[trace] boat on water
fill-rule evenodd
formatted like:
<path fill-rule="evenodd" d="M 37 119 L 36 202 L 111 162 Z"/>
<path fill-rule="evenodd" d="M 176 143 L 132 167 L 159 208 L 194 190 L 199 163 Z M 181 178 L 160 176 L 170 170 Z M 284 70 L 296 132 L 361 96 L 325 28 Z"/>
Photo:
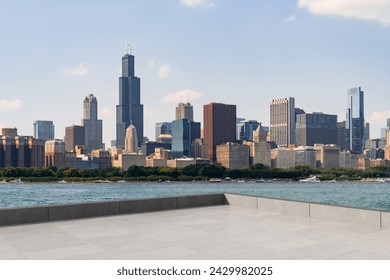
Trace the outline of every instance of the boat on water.
<path fill-rule="evenodd" d="M 96 180 L 95 183 L 110 183 L 112 182 L 108 180 L 104 180 L 100 179 L 101 180 Z"/>
<path fill-rule="evenodd" d="M 57 182 L 60 184 L 65 184 L 69 183 L 65 180 L 62 180 Z"/>
<path fill-rule="evenodd" d="M 6 184 L 8 182 L 6 180 L 2 180 L 1 179 L 0 184 Z"/>
<path fill-rule="evenodd" d="M 220 179 L 216 178 L 212 178 L 208 181 L 211 183 L 220 183 L 223 181 Z"/>
<path fill-rule="evenodd" d="M 267 181 L 263 179 L 259 179 L 254 182 L 258 183 L 266 183 Z"/>
<path fill-rule="evenodd" d="M 20 179 L 15 179 L 11 181 L 9 182 L 11 183 L 18 184 L 25 183 Z"/>
<path fill-rule="evenodd" d="M 118 183 L 128 183 L 124 180 L 120 180 L 118 181 L 116 182 Z"/>
<path fill-rule="evenodd" d="M 317 183 L 322 182 L 316 177 L 318 176 L 312 176 L 308 177 L 309 178 L 299 180 L 299 182 L 312 183 Z"/>

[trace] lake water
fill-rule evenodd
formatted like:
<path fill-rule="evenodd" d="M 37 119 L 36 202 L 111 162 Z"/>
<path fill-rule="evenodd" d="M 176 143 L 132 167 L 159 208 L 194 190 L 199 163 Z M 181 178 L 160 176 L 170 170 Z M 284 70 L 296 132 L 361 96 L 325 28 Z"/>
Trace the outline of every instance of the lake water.
<path fill-rule="evenodd" d="M 354 182 L 320 183 L 281 182 L 263 183 L 240 183 L 236 182 L 222 183 L 194 182 L 151 183 L 147 182 L 133 183 L 103 183 L 99 184 L 89 183 L 59 184 L 0 184 L 0 208 L 75 203 L 84 202 L 155 197 L 228 192 L 234 193 L 315 202 L 336 205 L 385 210 L 390 211 L 390 183 L 370 183 Z"/>

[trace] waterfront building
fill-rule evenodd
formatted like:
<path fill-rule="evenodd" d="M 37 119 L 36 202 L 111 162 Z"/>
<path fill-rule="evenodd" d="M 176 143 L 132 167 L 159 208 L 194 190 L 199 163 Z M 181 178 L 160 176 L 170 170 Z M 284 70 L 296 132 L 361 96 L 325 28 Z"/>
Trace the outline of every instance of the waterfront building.
<path fill-rule="evenodd" d="M 193 107 L 189 102 L 185 103 L 181 102 L 177 105 L 175 112 L 175 120 L 186 119 L 189 121 L 193 121 Z"/>
<path fill-rule="evenodd" d="M 238 122 L 236 126 L 237 128 L 237 140 L 242 141 L 252 141 L 253 139 L 254 133 L 258 127 L 260 123 L 254 120 L 247 120 L 249 121 L 244 121 Z"/>
<path fill-rule="evenodd" d="M 44 150 L 45 140 L 41 139 L 36 139 L 31 136 L 0 136 L 0 168 L 5 167 L 44 167 Z"/>
<path fill-rule="evenodd" d="M 370 159 L 384 159 L 385 157 L 385 151 L 383 149 L 377 148 L 374 148 L 370 149 L 365 149 L 363 153 L 364 156 Z"/>
<path fill-rule="evenodd" d="M 125 145 L 125 152 L 130 153 L 138 153 L 138 141 L 137 132 L 135 126 L 131 125 L 127 128 L 126 132 Z"/>
<path fill-rule="evenodd" d="M 317 167 L 326 168 L 336 168 L 340 167 L 340 149 L 341 148 L 336 145 L 329 145 L 317 144 L 313 146 L 316 151 Z"/>
<path fill-rule="evenodd" d="M 268 128 L 263 126 L 260 122 L 256 130 L 253 135 L 253 142 L 256 144 L 250 145 L 251 149 L 251 155 L 250 162 L 251 164 L 255 164 L 260 163 L 269 166 L 271 166 L 271 154 L 272 144 L 268 139 L 268 132 L 269 132 Z"/>
<path fill-rule="evenodd" d="M 163 148 L 167 150 L 171 150 L 172 146 L 171 144 L 165 143 L 161 143 L 153 141 L 150 141 L 143 143 L 141 148 L 142 152 L 145 156 L 148 156 L 154 152 L 156 148 Z"/>
<path fill-rule="evenodd" d="M 274 99 L 270 102 L 270 140 L 274 142 L 279 146 L 286 146 L 291 145 L 296 143 L 295 138 L 295 100 L 291 97 L 286 98 Z"/>
<path fill-rule="evenodd" d="M 297 146 L 312 146 L 315 144 L 337 144 L 338 141 L 337 136 L 337 115 L 332 115 L 321 113 L 316 112 L 312 113 L 297 114 L 296 118 L 296 142 Z"/>
<path fill-rule="evenodd" d="M 52 139 L 45 142 L 45 167 L 55 167 L 59 168 L 66 167 L 65 160 L 65 142 L 62 140 L 56 139 Z"/>
<path fill-rule="evenodd" d="M 167 159 L 148 158 L 146 158 L 146 167 L 166 167 L 167 165 Z"/>
<path fill-rule="evenodd" d="M 384 139 L 378 138 L 376 139 L 369 139 L 365 141 L 365 148 L 368 149 L 384 149 L 386 145 L 386 140 Z"/>
<path fill-rule="evenodd" d="M 292 168 L 301 165 L 307 165 L 312 167 L 316 167 L 316 150 L 313 149 L 313 147 L 301 147 L 293 148 L 279 147 L 271 150 L 271 166 L 275 168 Z"/>
<path fill-rule="evenodd" d="M 172 122 L 172 146 L 171 153 L 174 158 L 179 158 L 184 156 L 188 157 L 192 157 L 191 152 L 190 145 L 195 139 L 200 138 L 200 123 L 198 122 L 189 121 L 186 119 L 180 119 Z"/>
<path fill-rule="evenodd" d="M 385 154 L 385 158 L 386 160 L 390 160 L 390 130 L 389 128 L 386 132 L 386 139 Z"/>
<path fill-rule="evenodd" d="M 346 143 L 347 136 L 346 125 L 346 121 L 342 121 L 337 123 L 337 144 L 340 148 L 342 150 L 346 150 L 347 148 L 347 141 Z"/>
<path fill-rule="evenodd" d="M 17 128 L 2 128 L 2 136 L 16 137 L 18 135 L 17 130 Z"/>
<path fill-rule="evenodd" d="M 86 153 L 90 153 L 93 149 L 100 149 L 104 148 L 102 140 L 102 120 L 98 120 L 98 103 L 96 98 L 93 94 L 89 94 L 91 95 L 86 96 L 83 103 L 83 118 L 81 123 L 84 128 L 85 132 L 85 147 Z"/>
<path fill-rule="evenodd" d="M 370 159 L 363 155 L 360 155 L 358 161 L 358 169 L 361 170 L 365 170 L 371 167 L 371 163 Z"/>
<path fill-rule="evenodd" d="M 76 146 L 84 146 L 85 144 L 85 126 L 74 125 L 73 126 L 67 127 L 65 129 L 65 150 L 68 151 L 74 151 Z"/>
<path fill-rule="evenodd" d="M 110 150 L 104 149 L 96 149 L 91 152 L 91 156 L 94 158 L 97 158 L 98 162 L 98 168 L 101 169 L 106 169 L 111 167 L 111 155 Z"/>
<path fill-rule="evenodd" d="M 53 122 L 54 121 L 39 120 L 37 120 L 33 122 L 34 128 L 34 138 L 37 139 L 42 139 L 46 140 L 46 141 L 50 139 L 54 139 L 55 132 L 55 128 Z"/>
<path fill-rule="evenodd" d="M 250 147 L 247 145 L 238 144 L 234 143 L 227 143 L 225 144 L 217 145 L 216 150 L 216 154 L 217 162 L 223 166 L 227 168 L 234 169 L 241 169 L 249 165 L 249 161 Z"/>
<path fill-rule="evenodd" d="M 171 135 L 172 133 L 172 123 L 170 122 L 160 122 L 155 124 L 155 134 L 156 142 L 160 135 Z"/>
<path fill-rule="evenodd" d="M 208 149 L 207 157 L 213 161 L 217 160 L 216 159 L 216 147 L 221 144 L 229 142 L 235 142 L 236 138 L 236 105 L 230 105 L 219 103 L 210 103 L 203 106 L 203 110 L 204 118 L 203 116 L 204 126 L 203 132 L 204 136 L 204 144 L 206 144 Z"/>
<path fill-rule="evenodd" d="M 193 158 L 177 158 L 175 159 L 167 160 L 167 165 L 168 167 L 181 169 L 185 167 L 190 165 L 194 165 L 196 164 L 196 160 Z"/>
<path fill-rule="evenodd" d="M 138 147 L 141 147 L 142 141 L 144 136 L 143 129 L 143 105 L 141 104 L 140 93 L 140 78 L 135 76 L 135 59 L 133 54 L 132 56 L 130 46 L 128 46 L 122 59 L 122 75 L 119 79 L 119 105 L 116 106 L 116 147 L 124 149 L 126 128 L 131 124 L 136 127 L 138 138 Z"/>
<path fill-rule="evenodd" d="M 207 146 L 204 142 L 204 139 L 200 138 L 199 138 L 192 141 L 191 146 L 191 155 L 195 158 L 201 158 L 206 159 L 207 157 Z"/>
<path fill-rule="evenodd" d="M 145 155 L 141 154 L 132 154 L 124 152 L 123 149 L 118 148 L 114 148 L 113 150 L 112 148 L 111 158 L 112 166 L 118 168 L 122 168 L 120 169 L 126 170 L 130 167 L 134 165 L 137 166 L 141 166 L 145 167 L 146 165 L 146 159 Z"/>
<path fill-rule="evenodd" d="M 364 140 L 364 128 L 365 124 L 364 117 L 364 93 L 361 89 L 361 87 L 356 88 L 348 89 L 348 103 L 346 123 L 347 141 L 347 148 L 354 154 L 361 154 L 363 150 Z"/>

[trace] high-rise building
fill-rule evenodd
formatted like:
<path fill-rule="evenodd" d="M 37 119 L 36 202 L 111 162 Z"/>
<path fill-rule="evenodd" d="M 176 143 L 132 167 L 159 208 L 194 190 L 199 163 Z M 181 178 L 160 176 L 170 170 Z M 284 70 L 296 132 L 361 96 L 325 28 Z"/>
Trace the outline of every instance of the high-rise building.
<path fill-rule="evenodd" d="M 348 89 L 348 104 L 346 121 L 347 141 L 347 148 L 354 154 L 361 154 L 363 150 L 364 142 L 364 128 L 365 124 L 364 117 L 364 93 L 361 89 L 361 87 L 356 88 Z"/>
<path fill-rule="evenodd" d="M 172 123 L 170 122 L 162 122 L 160 123 L 156 123 L 155 126 L 155 136 L 156 140 L 162 134 L 172 134 Z"/>
<path fill-rule="evenodd" d="M 41 139 L 36 139 L 31 136 L 0 136 L 0 167 L 41 167 L 45 164 L 43 162 L 44 158 L 44 148 L 45 140 Z"/>
<path fill-rule="evenodd" d="M 137 153 L 138 151 L 138 141 L 137 132 L 135 126 L 131 125 L 127 128 L 126 132 L 125 145 L 125 152 L 132 153 Z"/>
<path fill-rule="evenodd" d="M 33 124 L 34 126 L 34 138 L 37 139 L 42 139 L 46 140 L 53 139 L 55 131 L 54 130 L 54 126 L 53 121 L 36 120 Z"/>
<path fill-rule="evenodd" d="M 224 143 L 226 144 L 217 145 L 216 150 L 216 155 L 218 164 L 219 162 L 223 166 L 227 168 L 234 169 L 241 169 L 249 165 L 250 147 L 246 145 L 239 144 L 233 143 Z"/>
<path fill-rule="evenodd" d="M 275 142 L 279 146 L 287 146 L 296 143 L 295 138 L 295 100 L 291 97 L 287 97 L 289 98 L 273 99 L 270 104 L 270 140 Z"/>
<path fill-rule="evenodd" d="M 103 149 L 102 134 L 102 120 L 98 120 L 98 103 L 96 97 L 94 97 L 92 93 L 91 95 L 85 97 L 83 104 L 83 118 L 81 122 L 85 129 L 85 151 L 88 153 L 95 149 Z"/>
<path fill-rule="evenodd" d="M 125 136 L 126 130 L 130 124 L 134 125 L 137 131 L 138 139 L 138 146 L 140 148 L 144 137 L 143 128 L 143 106 L 140 102 L 140 78 L 136 77 L 134 69 L 135 59 L 131 52 L 130 48 L 129 46 L 122 58 L 122 75 L 119 79 L 119 105 L 116 106 L 116 147 L 120 148 L 124 148 Z"/>
<path fill-rule="evenodd" d="M 181 102 L 177 105 L 176 109 L 175 120 L 186 119 L 189 121 L 193 121 L 193 107 L 189 102 L 185 103 Z"/>
<path fill-rule="evenodd" d="M 61 168 L 66 166 L 65 161 L 65 145 L 64 141 L 55 139 L 50 140 L 46 141 L 45 146 L 45 166 L 48 167 L 56 167 Z"/>
<path fill-rule="evenodd" d="M 314 112 L 314 113 L 297 114 L 296 119 L 296 144 L 299 146 L 314 146 L 314 144 L 337 144 L 337 115 L 332 115 Z"/>
<path fill-rule="evenodd" d="M 68 151 L 74 151 L 76 146 L 84 146 L 85 144 L 85 126 L 74 125 L 73 126 L 67 127 L 65 129 L 65 150 Z"/>
<path fill-rule="evenodd" d="M 236 138 L 236 105 L 230 105 L 218 103 L 211 103 L 203 106 L 204 122 L 204 127 L 203 131 L 204 137 L 204 142 L 207 146 L 208 150 L 208 157 L 214 161 L 216 160 L 216 146 L 222 144 L 229 142 L 235 142 Z"/>
<path fill-rule="evenodd" d="M 17 130 L 17 128 L 2 128 L 2 136 L 16 137 L 18 135 Z"/>
<path fill-rule="evenodd" d="M 345 150 L 347 149 L 347 145 L 346 138 L 347 140 L 346 129 L 346 121 L 342 121 L 337 123 L 337 145 L 342 149 L 340 150 Z"/>
<path fill-rule="evenodd" d="M 189 121 L 186 119 L 180 119 L 172 122 L 172 150 L 171 152 L 172 156 L 176 158 L 185 156 L 187 157 L 192 156 L 191 151 L 191 143 L 196 139 L 200 138 L 200 123 L 198 122 Z"/>
<path fill-rule="evenodd" d="M 254 120 L 249 120 L 247 121 L 242 121 L 238 123 L 237 124 L 237 140 L 244 141 L 252 141 L 254 132 L 255 132 L 259 125 L 259 122 L 258 122 Z"/>

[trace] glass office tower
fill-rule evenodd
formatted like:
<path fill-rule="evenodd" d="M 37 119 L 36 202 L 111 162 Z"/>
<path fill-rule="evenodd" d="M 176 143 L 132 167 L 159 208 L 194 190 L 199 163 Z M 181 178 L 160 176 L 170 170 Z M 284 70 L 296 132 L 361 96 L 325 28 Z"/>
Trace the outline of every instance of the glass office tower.
<path fill-rule="evenodd" d="M 361 87 L 356 88 L 348 89 L 348 104 L 346 120 L 347 148 L 354 154 L 361 154 L 363 150 L 364 146 L 364 128 L 365 124 L 364 117 L 364 93 L 361 89 Z"/>

